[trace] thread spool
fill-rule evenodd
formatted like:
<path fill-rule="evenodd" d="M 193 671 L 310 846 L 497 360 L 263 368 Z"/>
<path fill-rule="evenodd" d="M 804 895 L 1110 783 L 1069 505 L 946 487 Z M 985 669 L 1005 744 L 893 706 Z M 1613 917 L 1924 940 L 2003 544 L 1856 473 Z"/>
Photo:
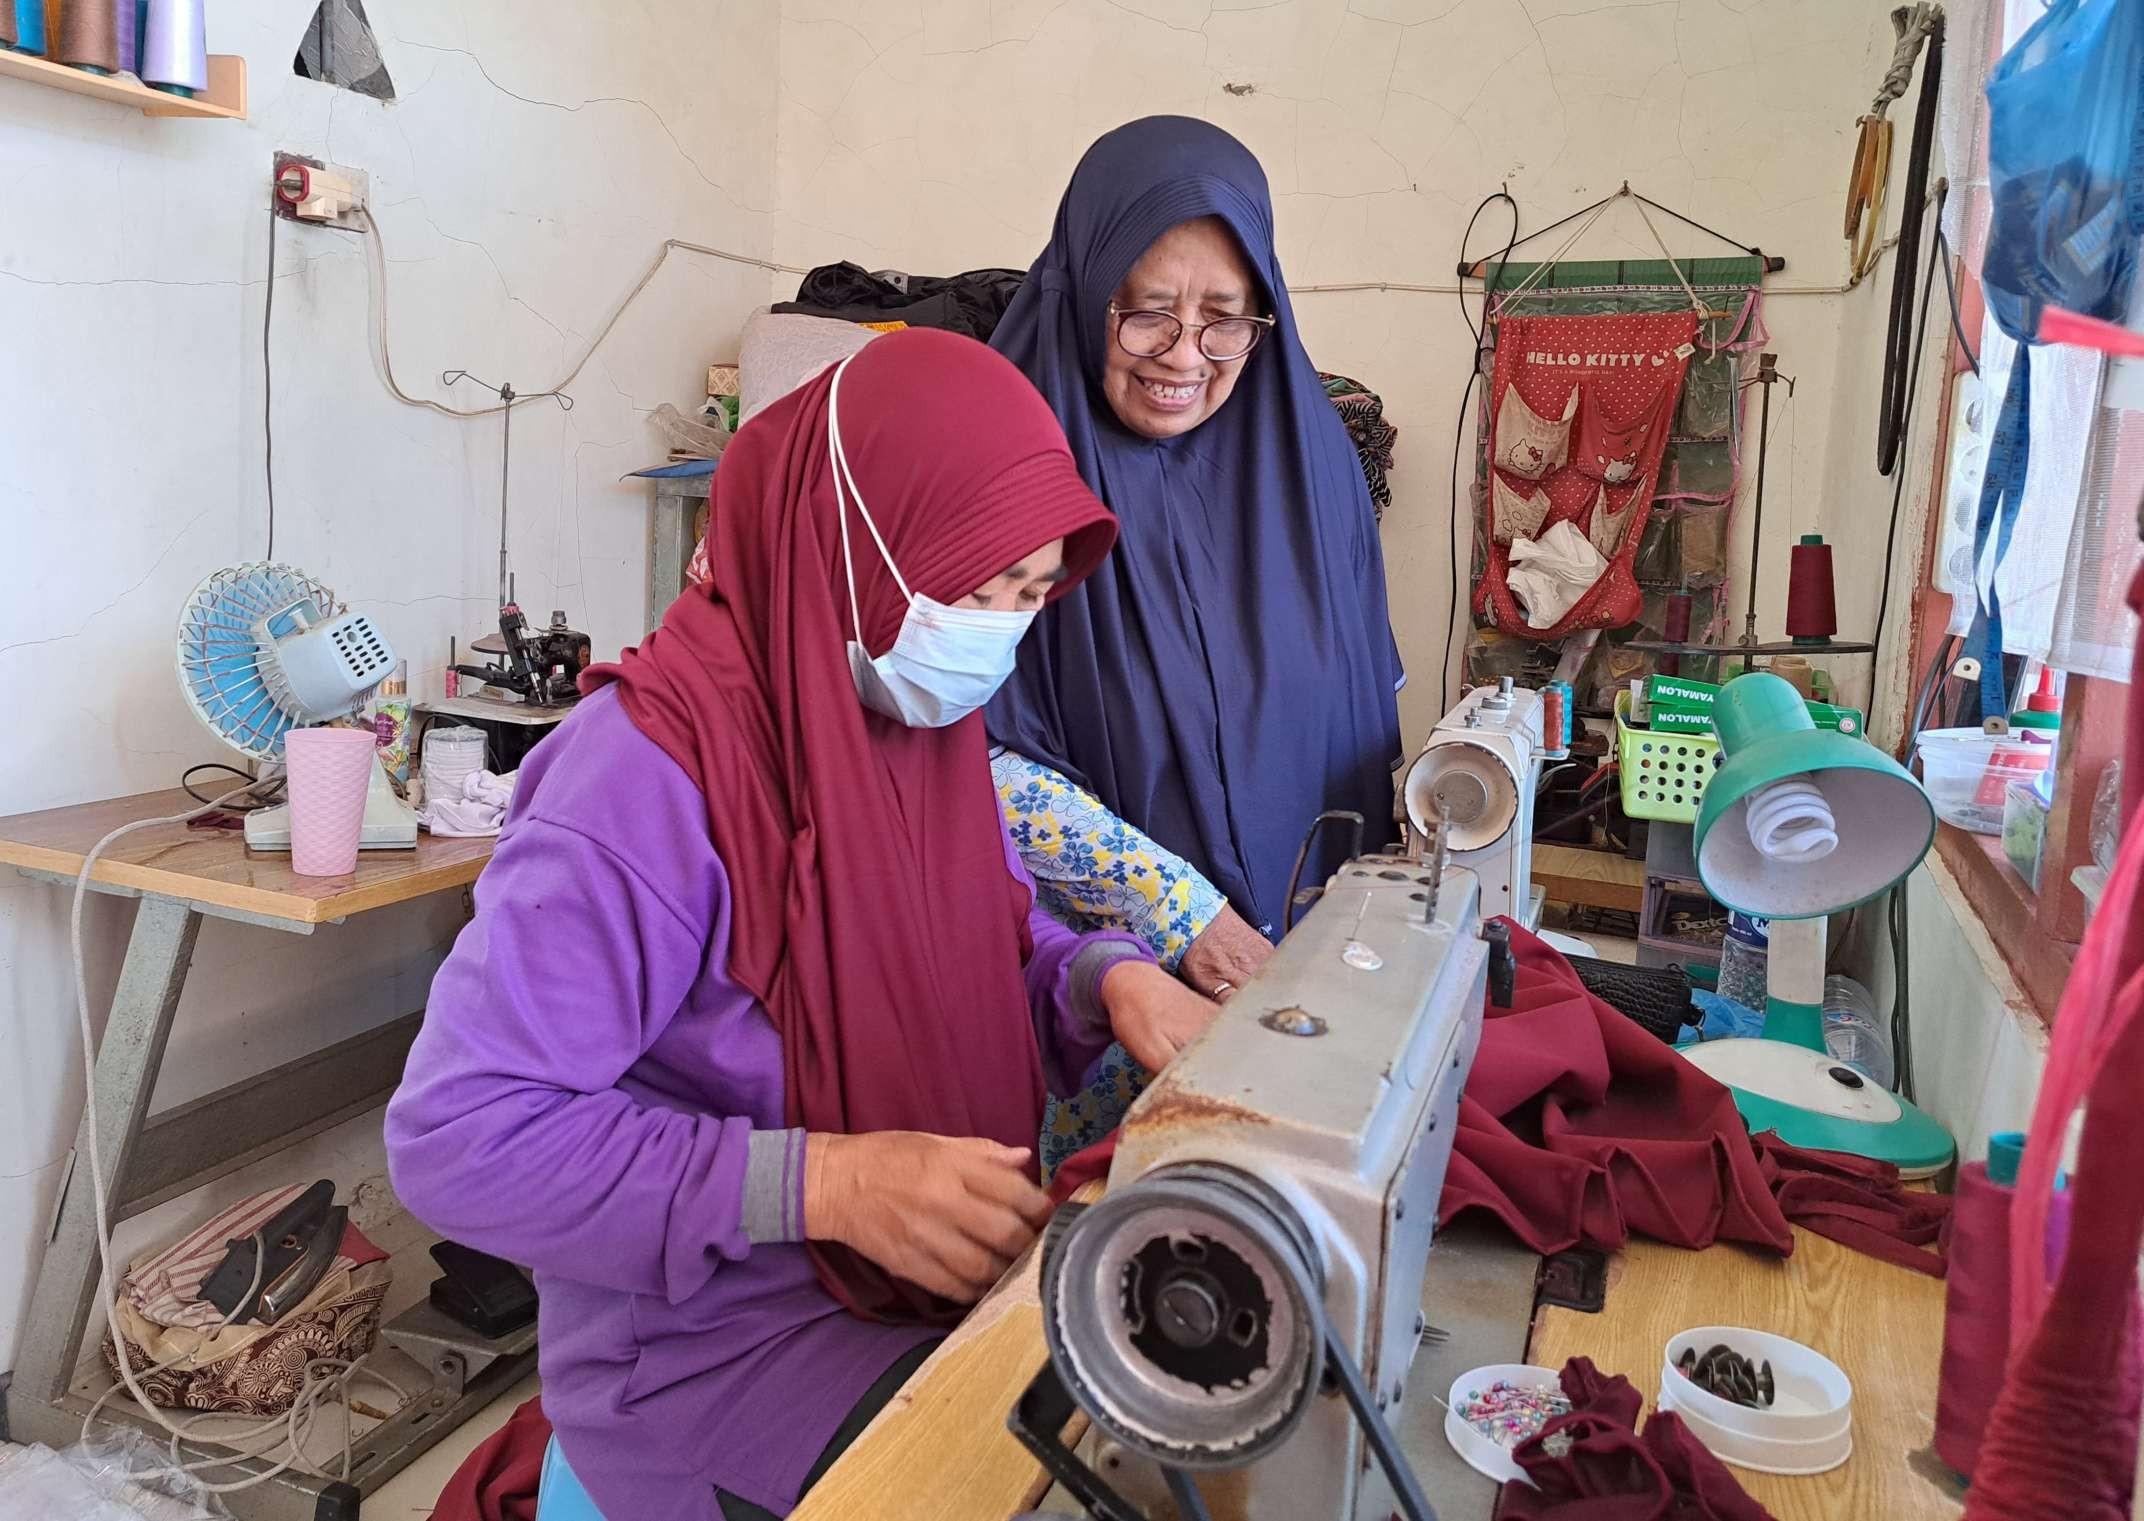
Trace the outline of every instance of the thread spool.
<path fill-rule="evenodd" d="M 29 54 L 43 56 L 47 50 L 49 34 L 46 22 L 46 0 L 13 0 L 15 19 L 14 49 Z M 8 0 L 0 0 L 0 4 L 5 4 Z"/>
<path fill-rule="evenodd" d="M 1563 738 L 1563 694 L 1554 683 L 1542 689 L 1543 711 L 1543 748 L 1552 752 L 1558 752 L 1567 748 Z"/>
<path fill-rule="evenodd" d="M 207 89 L 207 64 L 204 0 L 149 0 L 140 60 L 142 80 L 153 88 L 190 98 Z"/>
<path fill-rule="evenodd" d="M 1688 642 L 1692 618 L 1693 596 L 1687 589 L 1679 589 L 1668 594 L 1665 602 L 1664 637 L 1668 643 Z M 1681 655 L 1665 655 L 1659 658 L 1658 666 L 1661 675 L 1680 675 L 1682 660 Z"/>
<path fill-rule="evenodd" d="M 19 30 L 15 6 L 12 0 L 0 0 L 0 50 L 12 50 L 17 42 Z"/>
<path fill-rule="evenodd" d="M 1990 1137 L 1988 1161 L 1969 1163 L 1959 1169 L 1947 1246 L 1946 1309 L 1933 1448 L 1943 1461 L 1969 1480 L 1974 1474 L 1984 1433 L 2002 1382 L 2009 1351 L 2011 1316 L 2011 1212 L 2025 1137 L 2020 1131 Z M 2062 1220 L 2066 1237 L 2067 1195 L 2056 1196 L 2063 1203 Z M 2060 1252 L 2051 1229 L 2050 1256 Z"/>
<path fill-rule="evenodd" d="M 1789 682 L 1805 700 L 1812 700 L 1814 695 L 1814 669 L 1807 659 L 1794 655 L 1779 655 L 1772 658 L 1768 668 L 1770 672 Z"/>
<path fill-rule="evenodd" d="M 112 0 L 67 0 L 58 9 L 57 31 L 53 51 L 57 60 L 91 73 L 109 75 L 119 68 L 119 45 Z"/>
<path fill-rule="evenodd" d="M 145 14 L 144 0 L 110 0 L 113 11 L 113 20 L 117 41 L 117 65 L 119 72 L 138 75 L 140 66 L 140 50 L 141 32 Z"/>
<path fill-rule="evenodd" d="M 1790 638 L 1803 643 L 1826 643 L 1838 632 L 1831 548 L 1819 534 L 1807 534 L 1790 550 L 1790 574 L 1785 625 Z"/>

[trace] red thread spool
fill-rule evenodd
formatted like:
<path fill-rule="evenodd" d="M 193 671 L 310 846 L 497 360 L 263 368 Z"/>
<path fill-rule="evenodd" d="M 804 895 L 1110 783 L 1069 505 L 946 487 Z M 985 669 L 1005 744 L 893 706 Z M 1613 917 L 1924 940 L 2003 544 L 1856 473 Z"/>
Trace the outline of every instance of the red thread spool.
<path fill-rule="evenodd" d="M 1786 628 L 1791 639 L 1813 642 L 1827 642 L 1838 632 L 1831 549 L 1818 534 L 1808 534 L 1791 549 Z"/>
<path fill-rule="evenodd" d="M 2015 1187 L 1991 1178 L 1988 1163 L 1974 1162 L 1959 1168 L 1947 1249 L 1946 1308 L 1933 1447 L 1945 1463 L 1969 1479 L 1973 1476 L 1986 1424 L 2001 1386 L 2010 1340 L 2010 1212 Z"/>
<path fill-rule="evenodd" d="M 1564 694 L 1560 688 L 1552 685 L 1542 689 L 1543 711 L 1543 745 L 1546 750 L 1559 751 L 1566 748 L 1563 738 L 1564 722 L 1563 710 Z"/>
<path fill-rule="evenodd" d="M 1688 590 L 1678 590 L 1668 594 L 1665 603 L 1664 636 L 1666 643 L 1688 642 L 1692 618 L 1693 596 Z M 1659 669 L 1662 675 L 1679 675 L 1681 666 L 1681 655 L 1665 655 L 1659 659 Z"/>

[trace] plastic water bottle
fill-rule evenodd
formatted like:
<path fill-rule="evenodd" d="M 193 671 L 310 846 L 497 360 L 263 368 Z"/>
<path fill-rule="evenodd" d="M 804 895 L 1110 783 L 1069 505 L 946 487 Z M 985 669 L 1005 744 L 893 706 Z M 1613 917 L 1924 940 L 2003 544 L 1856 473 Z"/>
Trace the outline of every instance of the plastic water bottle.
<path fill-rule="evenodd" d="M 1850 977 L 1831 975 L 1824 980 L 1823 1026 L 1827 1051 L 1836 1060 L 1855 1069 L 1886 1090 L 1894 1086 L 1895 1058 L 1889 1037 L 1868 990 Z"/>
<path fill-rule="evenodd" d="M 1717 988 L 1719 994 L 1760 1013 L 1765 1010 L 1768 996 L 1768 919 L 1730 911 Z"/>

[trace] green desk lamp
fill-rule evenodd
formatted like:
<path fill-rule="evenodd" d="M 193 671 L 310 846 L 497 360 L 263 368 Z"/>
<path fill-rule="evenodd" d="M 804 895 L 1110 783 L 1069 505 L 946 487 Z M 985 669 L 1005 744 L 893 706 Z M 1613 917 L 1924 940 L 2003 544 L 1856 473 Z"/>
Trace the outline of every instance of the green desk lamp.
<path fill-rule="evenodd" d="M 1832 1059 L 1825 1050 L 1821 1009 L 1827 916 L 1872 900 L 1897 884 L 1920 862 L 1934 839 L 1935 813 L 1921 785 L 1891 758 L 1863 739 L 1816 728 L 1799 693 L 1776 674 L 1755 671 L 1732 680 L 1720 691 L 1712 717 L 1722 748 L 1722 762 L 1706 785 L 1694 834 L 1698 874 L 1711 896 L 1731 909 L 1771 920 L 1764 1038 L 1708 1041 L 1685 1050 L 1689 1061 L 1729 1086 L 1753 1131 L 1775 1131 L 1791 1146 L 1855 1153 L 1895 1163 L 1907 1177 L 1930 1176 L 1950 1163 L 1955 1146 L 1943 1127 L 1917 1108 Z"/>

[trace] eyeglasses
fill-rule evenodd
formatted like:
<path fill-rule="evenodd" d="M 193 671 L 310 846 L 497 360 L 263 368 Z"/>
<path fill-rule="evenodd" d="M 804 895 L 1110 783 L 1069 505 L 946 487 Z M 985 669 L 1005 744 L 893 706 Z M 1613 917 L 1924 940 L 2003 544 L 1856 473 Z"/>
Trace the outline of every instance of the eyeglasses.
<path fill-rule="evenodd" d="M 1108 310 L 1115 323 L 1116 340 L 1126 353 L 1143 358 L 1159 357 L 1174 348 L 1187 330 L 1195 334 L 1198 350 L 1210 362 L 1233 362 L 1247 357 L 1277 321 L 1271 317 L 1234 316 L 1202 324 L 1186 324 L 1170 312 L 1144 309 L 1122 310 L 1111 303 Z"/>

